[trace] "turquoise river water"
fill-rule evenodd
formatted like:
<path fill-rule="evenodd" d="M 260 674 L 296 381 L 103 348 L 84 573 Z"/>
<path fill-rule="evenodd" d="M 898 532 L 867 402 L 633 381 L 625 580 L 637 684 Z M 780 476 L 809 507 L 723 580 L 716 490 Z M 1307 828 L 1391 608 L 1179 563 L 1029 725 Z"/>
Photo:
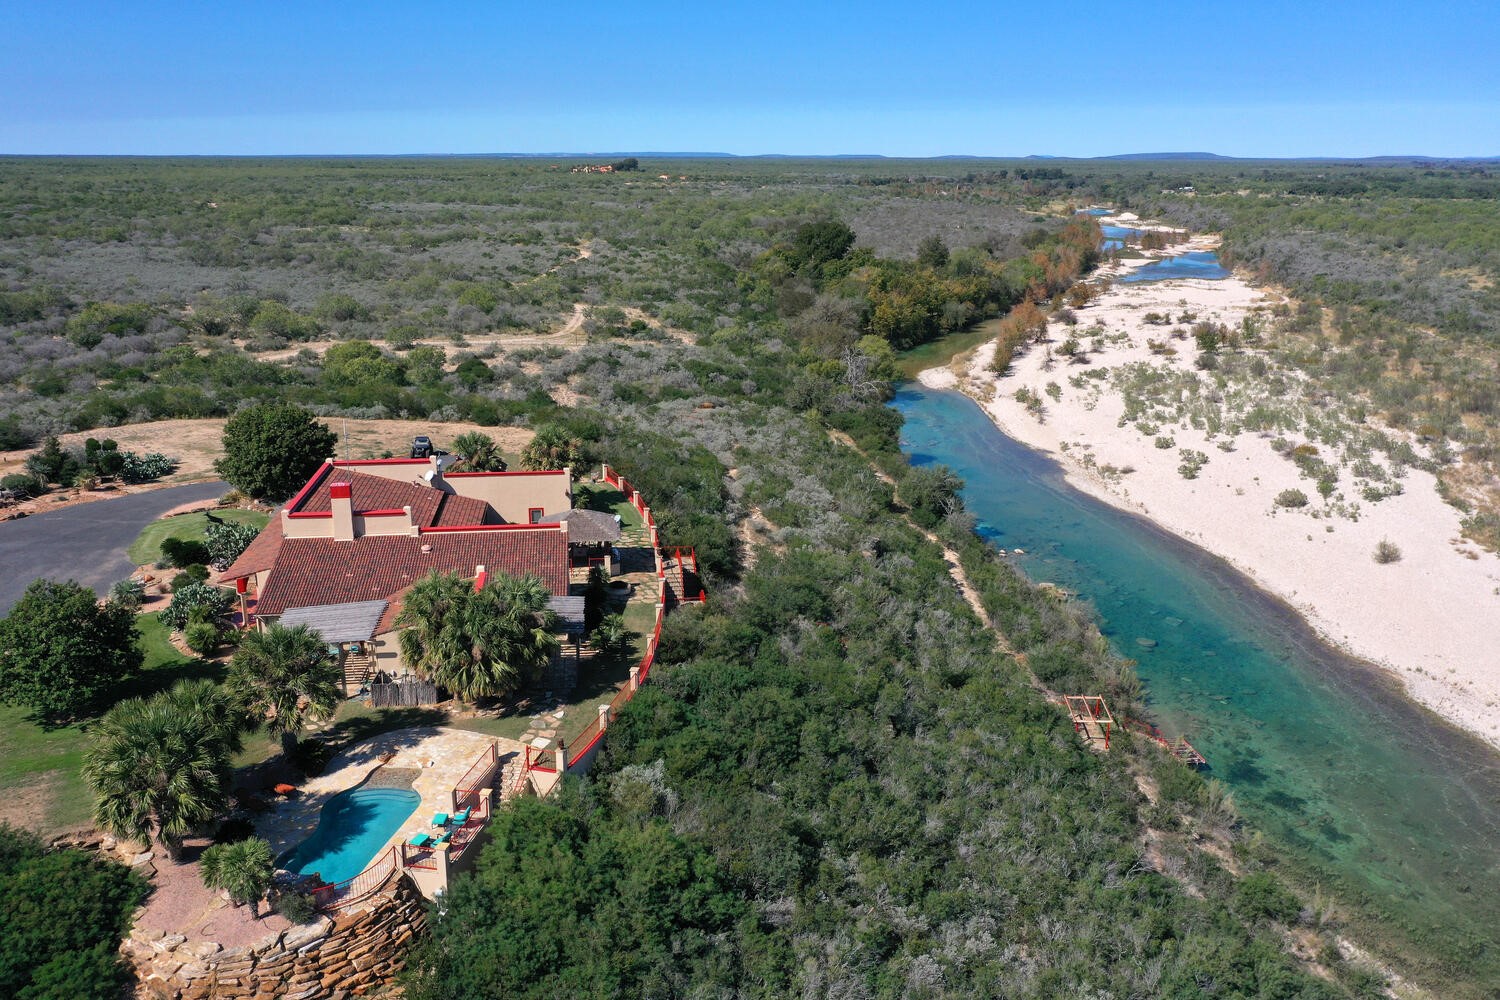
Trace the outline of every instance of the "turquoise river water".
<path fill-rule="evenodd" d="M 1148 282 L 1179 278 L 1195 278 L 1218 279 L 1226 277 L 1231 273 L 1222 266 L 1216 253 L 1211 251 L 1195 251 L 1166 257 L 1149 263 L 1119 278 L 1122 283 Z"/>
<path fill-rule="evenodd" d="M 988 539 L 1002 549 L 1023 549 L 1019 562 L 1033 579 L 1054 582 L 1093 604 L 1103 631 L 1120 654 L 1137 660 L 1155 721 L 1170 734 L 1186 734 L 1210 761 L 1211 774 L 1230 785 L 1242 814 L 1275 843 L 1286 847 L 1339 897 L 1375 909 L 1413 937 L 1500 979 L 1500 754 L 1405 700 L 1384 675 L 1322 643 L 1290 609 L 1262 592 L 1222 560 L 1068 486 L 1055 463 L 1005 437 L 974 402 L 957 392 L 933 391 L 910 382 L 893 401 L 904 417 L 903 446 L 915 464 L 944 463 L 965 479 L 964 499 Z"/>

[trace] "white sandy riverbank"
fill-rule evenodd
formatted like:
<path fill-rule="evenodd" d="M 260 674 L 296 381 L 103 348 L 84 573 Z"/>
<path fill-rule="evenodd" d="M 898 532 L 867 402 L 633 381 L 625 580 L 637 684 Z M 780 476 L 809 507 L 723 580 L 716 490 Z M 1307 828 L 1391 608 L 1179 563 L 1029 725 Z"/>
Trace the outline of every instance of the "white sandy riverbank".
<path fill-rule="evenodd" d="M 1366 423 L 1339 424 L 1339 410 L 1304 375 L 1270 366 L 1271 379 L 1243 376 L 1253 350 L 1235 354 L 1242 378 L 1221 381 L 1194 366 L 1199 350 L 1192 336 L 1171 337 L 1184 313 L 1233 327 L 1285 300 L 1232 277 L 1115 284 L 1078 313 L 1077 327 L 1051 326 L 1049 343 L 1020 352 L 1004 378 L 988 371 L 994 344 L 983 346 L 965 363 L 921 373 L 927 386 L 962 389 L 979 400 L 1006 435 L 1059 459 L 1073 485 L 1118 507 L 1134 511 L 1231 562 L 1263 588 L 1288 602 L 1331 642 L 1394 673 L 1415 699 L 1500 748 L 1500 563 L 1500 558 L 1460 539 L 1460 513 L 1440 499 L 1433 475 L 1376 453 L 1365 459 L 1377 480 L 1360 479 L 1348 440 L 1373 429 Z M 1290 458 L 1289 447 L 1308 446 L 1339 473 L 1337 489 L 1326 499 Z M 1307 426 L 1254 430 L 1245 413 L 1276 409 L 1306 414 Z M 1289 488 L 1303 491 L 1310 502 L 1296 510 L 1275 505 L 1276 496 Z M 1071 336 L 1088 352 L 1088 363 L 1076 363 L 1057 350 Z M 1378 565 L 1372 556 L 1382 539 L 1399 547 L 1400 560 Z M 1371 501 L 1364 491 L 1379 483 L 1399 483 L 1402 493 Z M 1170 252 L 1213 248 L 1212 238 L 1199 238 Z M 1041 411 L 1014 398 L 1023 387 L 1040 399 Z M 1191 479 L 1182 473 L 1200 455 L 1206 459 Z M 1145 262 L 1126 261 L 1114 268 L 1115 275 Z M 1170 323 L 1147 323 L 1150 313 L 1171 317 Z"/>

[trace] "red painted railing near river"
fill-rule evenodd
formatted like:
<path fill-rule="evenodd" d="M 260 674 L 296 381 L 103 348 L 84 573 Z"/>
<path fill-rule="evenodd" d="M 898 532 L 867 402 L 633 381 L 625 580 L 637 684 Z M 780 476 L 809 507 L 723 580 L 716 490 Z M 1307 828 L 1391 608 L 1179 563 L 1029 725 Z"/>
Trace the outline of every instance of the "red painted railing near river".
<path fill-rule="evenodd" d="M 667 554 L 660 546 L 658 530 L 649 506 L 627 479 L 605 464 L 602 469 L 602 481 L 620 490 L 641 516 L 657 559 L 658 569 L 656 576 L 658 591 L 654 628 L 646 643 L 642 657 L 633 671 L 633 678 L 622 686 L 611 700 L 603 720 L 596 714 L 573 739 L 559 740 L 565 764 L 563 771 L 573 770 L 576 761 L 586 761 L 604 738 L 609 723 L 632 697 L 640 685 L 646 682 L 655 663 L 663 622 L 668 609 Z M 555 748 L 540 749 L 528 747 L 516 791 L 521 791 L 531 781 L 533 773 L 557 774 L 559 750 Z M 695 549 L 675 548 L 672 557 L 679 580 L 683 579 L 689 559 L 694 577 L 698 576 L 698 563 Z M 706 601 L 706 594 L 700 586 L 693 597 L 676 596 L 683 603 Z"/>

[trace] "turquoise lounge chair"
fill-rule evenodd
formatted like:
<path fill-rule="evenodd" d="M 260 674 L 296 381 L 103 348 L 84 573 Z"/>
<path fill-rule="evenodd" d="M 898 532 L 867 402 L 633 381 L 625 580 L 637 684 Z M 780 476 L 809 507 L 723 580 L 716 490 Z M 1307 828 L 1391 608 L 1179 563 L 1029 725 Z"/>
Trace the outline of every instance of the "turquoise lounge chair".
<path fill-rule="evenodd" d="M 451 829 L 446 831 L 435 839 L 433 842 L 433 846 L 446 844 L 450 840 L 453 831 Z"/>
<path fill-rule="evenodd" d="M 438 812 L 433 815 L 432 825 L 436 827 L 443 827 L 447 825 L 449 821 L 449 814 L 445 812 Z"/>
<path fill-rule="evenodd" d="M 428 833 L 417 833 L 409 839 L 408 844 L 419 848 L 426 847 L 433 843 L 433 839 Z"/>
<path fill-rule="evenodd" d="M 461 826 L 466 823 L 470 815 L 471 809 L 465 809 L 452 817 L 454 825 Z"/>

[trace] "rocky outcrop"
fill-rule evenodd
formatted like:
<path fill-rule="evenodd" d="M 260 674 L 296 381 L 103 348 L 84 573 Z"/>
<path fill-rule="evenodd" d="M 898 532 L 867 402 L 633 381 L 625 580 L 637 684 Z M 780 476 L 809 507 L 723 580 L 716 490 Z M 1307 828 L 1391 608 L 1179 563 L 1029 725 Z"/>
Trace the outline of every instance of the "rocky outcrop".
<path fill-rule="evenodd" d="M 361 995 L 387 983 L 403 966 L 411 939 L 425 927 L 424 901 L 405 874 L 395 873 L 381 891 L 347 911 L 320 917 L 311 923 L 268 934 L 264 939 L 244 947 L 224 951 L 217 943 L 148 931 L 137 931 L 120 946 L 123 954 L 136 968 L 143 995 L 168 1000 L 332 1000 Z"/>

